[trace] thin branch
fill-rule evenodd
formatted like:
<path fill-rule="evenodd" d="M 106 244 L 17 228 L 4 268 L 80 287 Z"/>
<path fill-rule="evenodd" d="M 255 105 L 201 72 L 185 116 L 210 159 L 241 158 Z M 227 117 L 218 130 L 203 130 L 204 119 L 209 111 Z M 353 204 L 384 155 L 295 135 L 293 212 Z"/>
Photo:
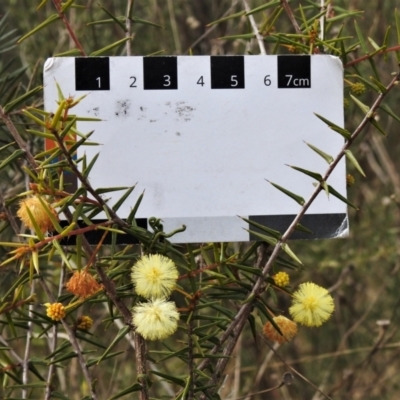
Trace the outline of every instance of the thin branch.
<path fill-rule="evenodd" d="M 287 0 L 281 0 L 281 4 L 289 18 L 297 34 L 301 35 L 302 33 L 302 32 L 289 5 Z"/>
<path fill-rule="evenodd" d="M 218 24 L 214 24 L 204 33 L 193 42 L 185 52 L 186 53 L 187 53 L 194 47 L 204 39 L 217 28 Z M 228 10 L 223 14 L 221 18 L 223 18 L 228 15 L 229 15 L 231 11 L 235 8 L 238 3 L 239 0 L 234 0 Z"/>
<path fill-rule="evenodd" d="M 254 18 L 253 14 L 249 14 L 248 17 L 250 21 L 252 28 L 257 40 L 260 49 L 260 53 L 263 55 L 267 55 L 264 43 L 263 37 L 259 32 L 257 25 Z M 243 2 L 246 12 L 250 12 L 250 7 L 247 0 L 243 0 Z"/>
<path fill-rule="evenodd" d="M 34 314 L 32 312 L 34 304 L 30 304 L 28 308 L 28 318 L 29 316 L 28 326 L 25 343 L 25 348 L 23 361 L 22 365 L 23 369 L 22 374 L 22 381 L 24 385 L 28 384 L 29 361 L 32 335 L 33 331 L 33 324 L 32 319 L 34 318 Z M 23 387 L 22 392 L 22 398 L 26 400 L 28 393 L 29 390 Z M 30 292 L 30 296 L 33 296 L 35 289 L 35 282 L 33 281 L 31 285 Z"/>
<path fill-rule="evenodd" d="M 128 0 L 127 2 L 126 21 L 125 20 L 126 32 L 125 37 L 128 38 L 132 38 L 132 22 L 131 17 L 132 19 L 132 13 L 134 2 L 134 0 Z M 132 51 L 131 40 L 127 40 L 126 43 L 126 52 L 127 56 L 131 56 L 132 55 Z"/>
<path fill-rule="evenodd" d="M 61 7 L 62 0 L 52 0 L 53 3 L 57 11 L 59 16 L 62 20 L 71 38 L 75 44 L 75 45 L 80 52 L 82 56 L 86 56 L 86 54 L 81 44 L 75 34 L 66 16 L 62 11 L 62 5 Z"/>

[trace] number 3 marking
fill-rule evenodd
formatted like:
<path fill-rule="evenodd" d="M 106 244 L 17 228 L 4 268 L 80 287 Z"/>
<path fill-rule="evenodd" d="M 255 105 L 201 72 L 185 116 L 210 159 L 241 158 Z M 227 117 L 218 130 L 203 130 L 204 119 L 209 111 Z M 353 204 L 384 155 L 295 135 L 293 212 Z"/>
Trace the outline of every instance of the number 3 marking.
<path fill-rule="evenodd" d="M 165 80 L 165 84 L 164 82 L 163 86 L 167 87 L 171 85 L 171 79 L 170 81 L 171 77 L 168 75 L 164 75 L 163 77 Z"/>

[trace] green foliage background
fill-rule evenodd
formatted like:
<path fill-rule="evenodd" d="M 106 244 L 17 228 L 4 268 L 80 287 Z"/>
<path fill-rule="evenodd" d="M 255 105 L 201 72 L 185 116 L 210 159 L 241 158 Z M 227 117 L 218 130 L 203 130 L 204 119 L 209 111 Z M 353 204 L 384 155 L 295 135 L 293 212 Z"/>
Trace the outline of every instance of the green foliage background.
<path fill-rule="evenodd" d="M 392 118 L 380 108 L 375 117 L 386 136 L 369 124 L 352 145 L 352 151 L 367 176 L 363 178 L 349 162 L 348 170 L 355 178 L 355 183 L 348 191 L 348 199 L 361 210 L 350 209 L 350 237 L 342 240 L 290 242 L 290 246 L 304 264 L 304 268 L 287 269 L 291 276 L 291 288 L 310 280 L 334 291 L 336 310 L 332 319 L 319 329 L 302 328 L 293 343 L 283 345 L 277 350 L 286 365 L 274 354 L 261 334 L 262 324 L 267 318 L 258 310 L 254 311 L 255 337 L 247 324 L 225 371 L 227 377 L 220 385 L 219 398 L 231 399 L 272 388 L 280 383 L 284 372 L 292 372 L 295 380 L 292 385 L 251 397 L 255 399 L 323 399 L 316 386 L 333 399 L 394 399 L 400 396 L 400 384 L 398 380 L 400 340 L 399 327 L 399 216 L 400 195 L 399 156 L 399 90 L 396 86 L 383 101 L 397 116 Z M 238 36 L 253 33 L 248 17 L 240 16 L 206 27 L 211 22 L 244 10 L 242 1 L 218 0 L 136 0 L 132 14 L 137 19 L 132 25 L 132 55 L 167 54 L 259 54 L 258 41 Z M 57 20 L 15 46 L 16 40 L 31 31 L 57 11 L 49 0 L 38 10 L 39 1 L 9 0 L 0 5 L 0 105 L 4 106 L 42 83 L 42 66 L 47 58 L 76 48 L 61 20 Z M 337 48 L 345 64 L 364 56 L 363 39 L 370 55 L 375 51 L 373 43 L 386 46 L 369 60 L 361 61 L 345 69 L 345 98 L 349 99 L 350 82 L 360 82 L 359 75 L 370 84 L 359 99 L 370 107 L 377 97 L 371 75 L 386 86 L 398 70 L 398 51 L 384 51 L 399 45 L 395 8 L 400 6 L 400 1 L 367 3 L 360 1 L 331 1 L 335 15 L 344 17 L 327 23 L 326 38 L 347 37 Z M 0 314 L 0 335 L 5 341 L 0 346 L 0 398 L 44 398 L 43 380 L 47 379 L 50 340 L 52 323 L 46 319 L 43 304 L 49 301 L 37 283 L 33 317 L 28 314 L 28 305 Z M 124 328 L 123 320 L 105 295 L 88 300 L 67 318 L 72 325 L 78 315 L 87 314 L 93 318 L 94 326 L 89 333 L 79 332 L 79 338 L 86 361 L 93 364 L 90 368 L 99 398 L 110 399 L 138 382 L 132 335 L 127 332 L 112 348 L 110 358 L 97 364 L 102 354 Z M 155 374 L 149 374 L 151 398 L 159 399 L 177 396 L 188 373 L 187 355 L 174 354 L 187 345 L 187 331 L 181 330 L 165 343 L 151 343 L 149 356 L 152 361 L 160 361 L 167 355 L 176 355 L 149 367 L 171 377 L 164 381 Z M 122 39 L 127 35 L 118 23 L 91 23 L 111 18 L 95 1 L 77 2 L 86 8 L 70 8 L 65 14 L 88 55 Z M 225 261 L 234 254 L 248 266 L 254 266 L 258 254 L 247 244 L 209 244 L 201 246 L 178 247 L 174 256 L 184 255 L 179 265 L 222 263 L 217 271 L 225 274 Z M 70 348 L 64 347 L 57 353 L 52 398 L 80 399 L 89 395 L 88 385 Z M 119 294 L 129 307 L 136 301 L 129 279 L 129 269 L 139 256 L 141 249 L 137 247 L 104 249 L 100 253 L 99 266 L 110 271 Z M 254 14 L 258 26 L 267 25 L 275 15 L 277 20 L 263 33 L 268 54 L 289 52 L 283 37 L 296 31 L 277 0 L 273 6 Z M 28 267 L 21 272 L 16 262 L 1 267 L 0 295 L 2 305 L 25 299 L 31 294 Z M 27 190 L 26 162 L 19 156 L 0 171 L 0 190 L 8 207 L 15 213 L 17 195 Z M 318 15 L 320 4 L 312 1 L 291 1 L 290 6 L 305 36 L 290 36 L 298 51 L 310 48 L 309 37 L 314 21 L 302 26 L 303 20 Z M 42 106 L 40 91 L 12 111 L 11 118 L 33 154 L 41 153 L 43 146 L 42 138 L 30 134 L 25 130 L 34 124 L 19 111 L 26 105 Z M 40 272 L 57 298 L 59 280 L 63 281 L 67 272 L 60 257 L 47 258 L 47 254 L 40 259 Z M 28 386 L 22 384 L 22 367 L 29 321 L 33 322 Z M 0 121 L 0 163 L 14 153 L 16 146 L 2 148 L 14 140 L 4 123 Z M 364 116 L 351 99 L 346 110 L 345 128 L 353 133 Z M 272 309 L 288 310 L 288 295 L 269 292 L 263 296 Z M 103 0 L 100 5 L 114 16 L 125 16 L 127 7 L 126 1 Z M 234 302 L 241 303 L 249 292 L 239 292 L 238 297 L 219 301 L 229 311 L 228 320 L 235 316 Z M 17 241 L 7 220 L 0 224 L 1 242 Z M 126 44 L 122 43 L 103 54 L 108 55 L 126 55 Z M 86 256 L 70 249 L 70 259 L 85 266 Z M 8 291 L 21 276 L 26 277 L 18 293 Z M 10 248 L 0 245 L 0 262 L 8 259 Z M 292 265 L 293 261 L 286 256 L 273 266 L 280 271 L 283 263 Z M 70 341 L 60 326 L 58 346 Z M 267 3 L 261 0 L 248 0 L 252 9 Z M 58 299 L 67 303 L 72 297 L 63 290 Z M 174 294 L 173 298 L 181 308 L 185 306 L 183 297 Z M 209 300 L 217 301 L 223 293 L 211 295 Z M 131 392 L 123 398 L 137 398 L 138 392 Z M 287 365 L 294 368 L 307 379 L 297 376 Z M 216 309 L 209 309 L 206 313 L 216 316 Z M 358 24 L 361 34 L 356 32 L 354 20 Z M 203 350 L 212 347 L 212 342 L 204 345 Z M 141 19 L 164 27 L 152 26 Z M 217 398 L 214 392 L 208 398 Z"/>

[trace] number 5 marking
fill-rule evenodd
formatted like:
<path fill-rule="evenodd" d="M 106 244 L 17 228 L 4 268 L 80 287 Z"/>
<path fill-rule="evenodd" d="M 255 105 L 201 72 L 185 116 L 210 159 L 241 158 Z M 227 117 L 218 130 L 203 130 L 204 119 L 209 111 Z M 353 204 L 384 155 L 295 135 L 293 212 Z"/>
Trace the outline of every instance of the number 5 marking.
<path fill-rule="evenodd" d="M 232 75 L 231 78 L 231 87 L 235 87 L 239 85 L 238 84 L 237 75 Z"/>

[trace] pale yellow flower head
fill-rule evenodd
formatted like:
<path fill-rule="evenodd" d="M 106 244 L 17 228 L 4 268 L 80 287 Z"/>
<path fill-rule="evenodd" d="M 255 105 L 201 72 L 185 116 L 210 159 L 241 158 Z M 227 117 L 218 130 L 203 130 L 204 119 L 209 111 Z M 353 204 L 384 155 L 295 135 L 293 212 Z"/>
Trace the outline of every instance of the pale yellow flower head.
<path fill-rule="evenodd" d="M 138 333 L 146 340 L 161 340 L 166 338 L 173 334 L 177 329 L 179 317 L 180 317 L 175 304 L 176 303 L 162 299 L 154 299 L 146 303 L 140 303 L 133 308 L 133 317 L 132 321 L 135 326 Z"/>
<path fill-rule="evenodd" d="M 53 230 L 54 228 L 53 224 L 47 212 L 43 205 L 44 203 L 50 213 L 57 219 L 57 213 L 52 207 L 46 200 L 42 198 L 43 204 L 36 195 L 35 197 L 31 197 L 21 200 L 17 214 L 24 224 L 30 229 L 34 229 L 31 217 L 34 219 L 40 230 L 44 233 L 49 230 Z M 31 216 L 28 212 L 27 209 L 29 209 Z"/>
<path fill-rule="evenodd" d="M 289 310 L 292 317 L 296 322 L 309 327 L 316 327 L 322 325 L 325 321 L 329 319 L 334 310 L 334 305 L 333 298 L 326 289 L 310 282 L 300 284 L 297 291 L 293 293 L 293 303 Z"/>
<path fill-rule="evenodd" d="M 289 342 L 297 333 L 297 324 L 294 322 L 283 316 L 277 316 L 273 318 L 275 323 L 280 329 L 281 333 L 274 327 L 270 321 L 265 324 L 263 328 L 264 335 L 269 339 L 274 342 L 280 343 L 281 344 L 285 342 Z"/>
<path fill-rule="evenodd" d="M 148 299 L 161 298 L 168 297 L 174 288 L 179 275 L 176 267 L 173 261 L 168 258 L 158 254 L 153 254 L 142 257 L 132 268 L 131 277 L 136 289 L 136 293 Z"/>

